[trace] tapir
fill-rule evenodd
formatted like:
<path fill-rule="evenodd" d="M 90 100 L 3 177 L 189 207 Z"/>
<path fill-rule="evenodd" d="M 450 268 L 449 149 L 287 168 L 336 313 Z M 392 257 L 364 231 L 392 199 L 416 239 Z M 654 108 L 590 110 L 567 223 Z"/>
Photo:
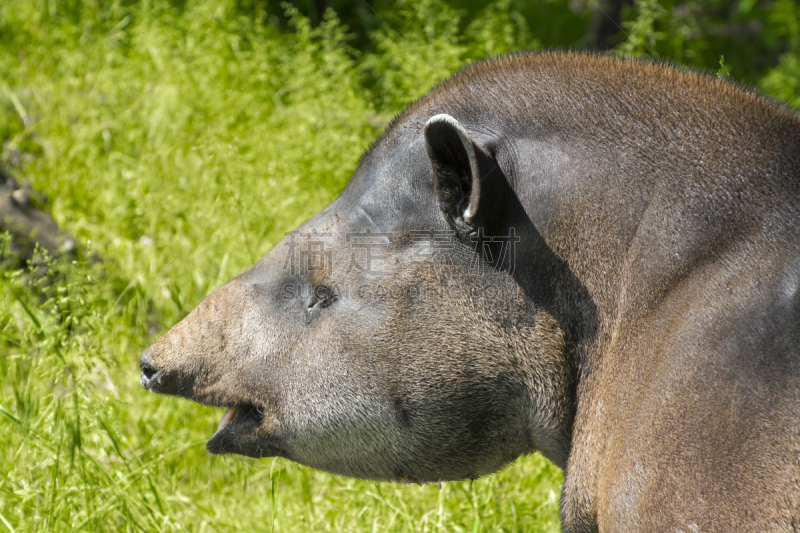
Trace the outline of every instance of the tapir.
<path fill-rule="evenodd" d="M 800 527 L 800 115 L 735 83 L 678 67 L 586 53 L 548 52 L 498 57 L 468 66 L 404 110 L 364 154 L 347 186 L 335 201 L 286 237 L 255 265 L 220 288 L 145 351 L 140 361 L 142 385 L 149 390 L 228 408 L 207 446 L 209 453 L 284 458 L 325 471 L 372 480 L 423 483 L 477 478 L 495 472 L 520 456 L 538 451 L 565 471 L 560 512 L 564 531 L 797 531 Z"/>

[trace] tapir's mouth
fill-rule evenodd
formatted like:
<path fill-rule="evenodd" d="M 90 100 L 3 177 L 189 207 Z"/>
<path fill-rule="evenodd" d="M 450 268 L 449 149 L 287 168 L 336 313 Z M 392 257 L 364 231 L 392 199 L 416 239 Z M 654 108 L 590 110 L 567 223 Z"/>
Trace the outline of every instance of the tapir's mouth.
<path fill-rule="evenodd" d="M 239 405 L 228 407 L 218 424 L 217 433 L 227 430 L 236 431 L 243 428 L 244 426 L 259 425 L 263 419 L 263 415 L 261 409 L 256 406 L 249 404 L 239 404 Z"/>
<path fill-rule="evenodd" d="M 236 417 L 240 408 L 237 406 L 233 407 L 229 407 L 224 414 L 220 421 L 218 425 L 218 431 L 221 430 L 230 422 Z"/>
<path fill-rule="evenodd" d="M 281 446 L 279 446 L 274 435 L 266 435 L 262 427 L 265 412 L 263 408 L 249 403 L 244 403 L 228 407 L 220 420 L 217 430 L 206 445 L 207 451 L 212 454 L 238 454 L 258 458 L 278 456 L 286 456 Z"/>
<path fill-rule="evenodd" d="M 210 453 L 226 453 L 226 451 L 221 449 L 217 445 L 219 442 L 230 441 L 232 437 L 240 438 L 257 430 L 263 420 L 263 411 L 254 405 L 245 403 L 228 407 L 219 422 L 217 430 L 208 443 L 207 448 Z"/>

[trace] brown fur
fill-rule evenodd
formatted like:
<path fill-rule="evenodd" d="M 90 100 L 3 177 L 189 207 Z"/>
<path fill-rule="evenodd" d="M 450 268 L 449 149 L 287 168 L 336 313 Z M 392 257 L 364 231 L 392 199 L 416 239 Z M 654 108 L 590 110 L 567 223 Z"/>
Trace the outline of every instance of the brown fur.
<path fill-rule="evenodd" d="M 504 288 L 503 299 L 464 295 L 425 299 L 342 299 L 325 307 L 309 301 L 306 321 L 300 324 L 301 306 L 275 297 L 282 283 L 280 245 L 256 266 L 213 295 L 145 354 L 143 384 L 161 392 L 184 395 L 212 405 L 256 405 L 263 418 L 222 451 L 284 456 L 327 470 L 363 477 L 423 481 L 473 477 L 489 473 L 519 455 L 539 449 L 566 470 L 561 512 L 565 531 L 791 531 L 800 528 L 800 296 L 800 120 L 794 112 L 725 81 L 671 67 L 596 55 L 549 53 L 506 57 L 468 67 L 404 111 L 366 154 L 343 196 L 304 226 L 334 234 L 334 258 L 346 262 L 345 235 L 352 224 L 403 234 L 414 227 L 452 228 L 465 244 L 481 226 L 500 235 L 514 227 L 522 239 L 514 268 L 499 266 L 477 277 L 468 267 L 475 248 L 460 244 L 452 266 L 409 266 L 405 259 L 427 249 L 402 238 L 392 244 L 398 262 L 386 287 L 474 287 L 488 283 Z M 314 285 L 365 282 L 363 273 L 301 278 Z M 475 157 L 460 155 L 458 131 L 466 134 Z M 458 192 L 463 191 L 478 212 L 464 211 Z M 441 133 L 427 127 L 440 114 Z"/>

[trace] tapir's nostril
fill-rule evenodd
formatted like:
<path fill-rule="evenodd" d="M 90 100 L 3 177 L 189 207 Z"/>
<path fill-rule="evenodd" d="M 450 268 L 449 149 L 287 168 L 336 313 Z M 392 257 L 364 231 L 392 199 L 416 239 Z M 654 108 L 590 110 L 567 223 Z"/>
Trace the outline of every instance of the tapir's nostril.
<path fill-rule="evenodd" d="M 142 372 L 143 376 L 149 380 L 157 373 L 157 370 L 153 367 L 149 365 L 143 365 L 142 368 Z"/>
<path fill-rule="evenodd" d="M 140 380 L 143 387 L 149 390 L 158 372 L 156 367 L 149 363 L 149 362 L 144 355 L 140 361 L 141 376 Z"/>

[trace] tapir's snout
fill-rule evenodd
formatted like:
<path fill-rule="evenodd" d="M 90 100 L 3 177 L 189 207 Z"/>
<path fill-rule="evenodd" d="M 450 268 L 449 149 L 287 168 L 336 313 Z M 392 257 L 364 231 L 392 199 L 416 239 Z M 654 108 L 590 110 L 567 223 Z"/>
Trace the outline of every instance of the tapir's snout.
<path fill-rule="evenodd" d="M 157 366 L 152 360 L 151 356 L 154 346 L 147 350 L 140 359 L 140 367 L 141 371 L 140 382 L 143 387 L 151 392 L 163 394 L 187 397 L 191 398 L 194 387 L 194 377 L 191 373 L 181 372 Z"/>
<path fill-rule="evenodd" d="M 264 333 L 265 327 L 257 328 L 244 323 L 261 323 L 254 300 L 253 284 L 235 279 L 211 294 L 188 315 L 147 349 L 140 359 L 140 382 L 143 388 L 155 393 L 184 397 L 209 406 L 228 408 L 207 446 L 210 453 L 234 453 L 256 457 L 281 455 L 281 444 L 276 436 L 269 394 L 255 383 L 254 376 L 265 379 L 265 357 L 255 357 L 242 340 L 253 339 L 255 334 Z M 269 345 L 262 338 L 261 345 Z"/>
<path fill-rule="evenodd" d="M 140 360 L 140 382 L 143 387 L 151 392 L 184 397 L 193 399 L 196 380 L 195 365 L 189 365 L 183 366 L 170 363 L 170 339 L 163 338 L 145 351 Z"/>
<path fill-rule="evenodd" d="M 178 324 L 160 338 L 144 352 L 140 360 L 140 384 L 151 392 L 184 397 L 212 405 L 223 405 L 230 402 L 229 393 L 232 389 L 229 382 L 231 372 L 235 370 L 235 359 L 230 352 L 229 338 L 240 329 L 240 319 L 237 311 L 243 307 L 242 294 L 237 283 L 233 282 L 221 288 L 206 299 Z"/>

